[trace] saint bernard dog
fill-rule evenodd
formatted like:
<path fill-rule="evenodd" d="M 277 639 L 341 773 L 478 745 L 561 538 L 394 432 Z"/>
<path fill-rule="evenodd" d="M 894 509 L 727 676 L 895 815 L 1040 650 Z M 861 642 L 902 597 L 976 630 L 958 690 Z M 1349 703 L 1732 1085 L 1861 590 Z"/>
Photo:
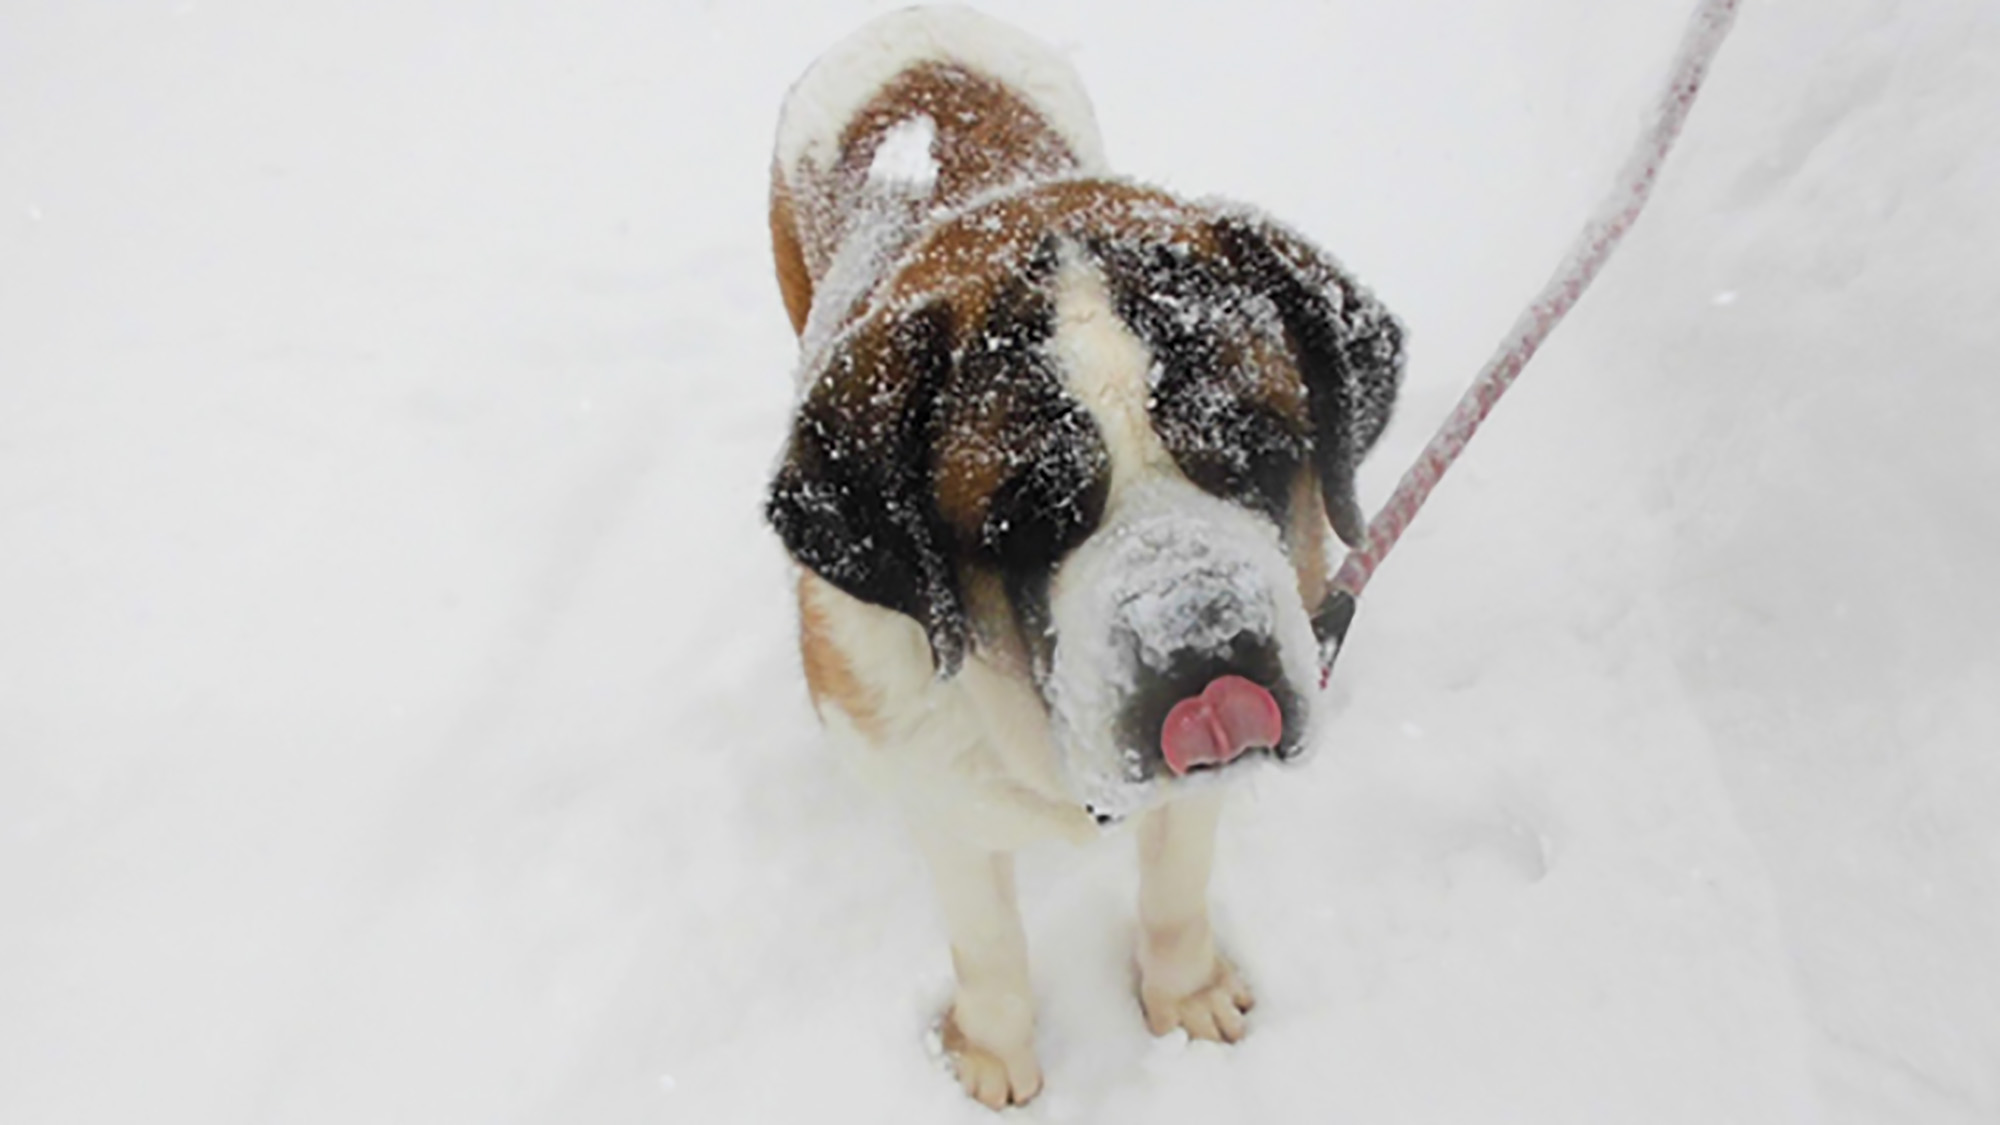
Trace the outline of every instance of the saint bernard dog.
<path fill-rule="evenodd" d="M 1015 902 L 1012 851 L 1039 839 L 1085 840 L 1134 817 L 1141 871 L 1138 996 L 1149 1030 L 1231 1042 L 1243 1035 L 1252 992 L 1215 944 L 1205 905 L 1223 783 L 1258 761 L 1295 762 L 1309 753 L 1318 668 L 1309 611 L 1325 596 L 1331 532 L 1352 545 L 1363 535 L 1354 471 L 1385 425 L 1403 368 L 1401 326 L 1337 262 L 1295 232 L 1241 204 L 1183 199 L 1108 172 L 1090 104 L 1069 64 L 1031 36 L 963 8 L 915 8 L 877 19 L 820 57 L 792 87 L 781 109 L 769 217 L 778 283 L 801 347 L 796 406 L 766 515 L 798 567 L 800 646 L 808 692 L 836 744 L 903 809 L 931 867 L 958 979 L 940 1034 L 965 1091 L 988 1106 L 1025 1103 L 1041 1088 L 1026 944 Z"/>

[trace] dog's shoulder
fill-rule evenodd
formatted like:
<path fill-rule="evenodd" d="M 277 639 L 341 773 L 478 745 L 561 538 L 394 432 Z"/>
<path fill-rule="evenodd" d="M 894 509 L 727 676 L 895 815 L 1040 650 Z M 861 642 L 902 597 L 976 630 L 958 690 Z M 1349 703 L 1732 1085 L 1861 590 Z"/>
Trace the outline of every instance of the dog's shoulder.
<path fill-rule="evenodd" d="M 798 587 L 800 646 L 809 691 L 820 718 L 848 763 L 865 783 L 895 800 L 915 817 L 944 820 L 957 835 L 1000 851 L 1051 838 L 1083 841 L 1097 834 L 1097 824 L 1063 792 L 1047 731 L 1047 718 L 1021 669 L 992 653 L 975 654 L 952 680 L 937 679 L 923 631 L 908 617 L 853 598 L 811 572 L 801 572 Z"/>

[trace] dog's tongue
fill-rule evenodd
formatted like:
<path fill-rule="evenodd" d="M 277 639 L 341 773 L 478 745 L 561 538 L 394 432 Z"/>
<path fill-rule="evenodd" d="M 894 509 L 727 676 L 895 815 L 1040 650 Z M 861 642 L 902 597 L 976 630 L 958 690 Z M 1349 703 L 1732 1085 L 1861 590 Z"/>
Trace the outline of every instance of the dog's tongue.
<path fill-rule="evenodd" d="M 1161 730 L 1161 748 L 1165 761 L 1177 777 L 1198 766 L 1226 764 L 1253 747 L 1276 747 L 1283 734 L 1282 712 L 1269 691 L 1246 678 L 1230 675 L 1214 680 L 1197 696 L 1180 701 L 1170 711 Z"/>

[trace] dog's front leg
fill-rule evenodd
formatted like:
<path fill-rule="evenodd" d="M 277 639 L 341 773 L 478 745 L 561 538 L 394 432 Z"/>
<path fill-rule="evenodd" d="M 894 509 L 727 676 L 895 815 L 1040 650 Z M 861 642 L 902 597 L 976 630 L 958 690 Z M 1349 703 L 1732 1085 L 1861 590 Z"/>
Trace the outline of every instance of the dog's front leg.
<path fill-rule="evenodd" d="M 1227 959 L 1217 952 L 1207 910 L 1207 891 L 1223 794 L 1212 791 L 1187 797 L 1145 814 L 1138 828 L 1141 869 L 1140 908 L 1141 933 L 1137 957 L 1140 974 L 1140 997 L 1149 1029 L 1158 1036 L 1183 1027 L 1190 1037 L 1235 1042 L 1245 1033 L 1245 1014 L 1253 1004 L 1252 994 Z"/>
<path fill-rule="evenodd" d="M 950 939 L 957 984 L 955 996 L 942 1028 L 943 1044 L 967 1093 L 990 1108 L 1027 1103 L 1039 1090 L 1043 1081 L 1034 1049 L 1034 1005 L 1030 982 L 1026 942 L 1016 902 L 1012 853 L 983 851 L 943 831 L 919 832 L 930 865 Z"/>

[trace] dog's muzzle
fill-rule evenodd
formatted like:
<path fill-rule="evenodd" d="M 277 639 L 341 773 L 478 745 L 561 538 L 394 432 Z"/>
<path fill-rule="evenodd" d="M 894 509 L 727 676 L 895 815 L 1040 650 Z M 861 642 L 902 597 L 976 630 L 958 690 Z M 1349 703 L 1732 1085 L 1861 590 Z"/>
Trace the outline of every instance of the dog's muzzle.
<path fill-rule="evenodd" d="M 1312 683 L 1311 631 L 1273 527 L 1250 512 L 1190 488 L 1160 489 L 1129 499 L 1061 568 L 1050 603 L 1056 641 L 1045 686 L 1066 774 L 1078 796 L 1102 820 L 1117 819 L 1255 758 L 1295 758 L 1306 743 L 1306 700 L 1299 685 Z"/>
<path fill-rule="evenodd" d="M 1164 670 L 1144 669 L 1119 721 L 1119 742 L 1139 749 L 1146 777 L 1179 778 L 1223 767 L 1261 751 L 1283 758 L 1295 755 L 1304 720 L 1300 698 L 1286 682 L 1275 642 L 1267 635 L 1244 632 L 1217 651 L 1190 649 L 1178 654 Z"/>

